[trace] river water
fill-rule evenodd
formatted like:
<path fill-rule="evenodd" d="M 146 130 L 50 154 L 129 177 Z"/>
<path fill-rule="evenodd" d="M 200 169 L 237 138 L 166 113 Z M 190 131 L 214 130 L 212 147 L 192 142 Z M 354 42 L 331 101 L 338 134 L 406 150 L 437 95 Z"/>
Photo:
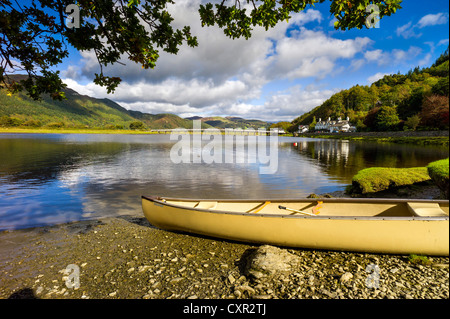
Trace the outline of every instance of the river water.
<path fill-rule="evenodd" d="M 424 166 L 433 161 L 448 157 L 448 150 L 442 148 L 305 138 L 281 137 L 233 137 L 226 143 L 224 135 L 214 142 L 214 137 L 199 142 L 194 136 L 144 135 L 71 134 L 0 134 L 0 230 L 34 227 L 95 218 L 124 215 L 142 216 L 140 197 L 144 195 L 158 195 L 172 197 L 207 198 L 265 199 L 304 197 L 312 193 L 321 194 L 344 189 L 359 170 L 369 167 L 409 167 Z"/>

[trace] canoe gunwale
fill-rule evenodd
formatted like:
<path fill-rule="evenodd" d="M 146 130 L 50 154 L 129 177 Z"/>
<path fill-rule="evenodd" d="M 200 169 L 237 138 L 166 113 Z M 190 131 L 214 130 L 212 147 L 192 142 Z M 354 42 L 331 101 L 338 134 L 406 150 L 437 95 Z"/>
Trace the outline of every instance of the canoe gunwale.
<path fill-rule="evenodd" d="M 250 202 L 267 201 L 267 199 L 251 199 L 247 200 L 225 199 L 195 199 L 175 198 L 152 196 L 146 196 L 142 195 L 141 198 L 161 205 L 184 210 L 196 211 L 213 214 L 220 214 L 241 215 L 251 217 L 283 218 L 304 219 L 340 220 L 385 220 L 390 221 L 394 220 L 411 221 L 448 221 L 450 216 L 405 216 L 391 217 L 363 216 L 327 216 L 291 215 L 269 214 L 253 214 L 246 212 L 239 212 L 215 210 L 183 206 L 165 202 L 162 200 L 199 201 L 210 201 L 233 202 Z M 362 202 L 369 203 L 396 203 L 421 202 L 445 204 L 449 202 L 448 200 L 407 199 L 395 199 L 373 198 L 366 199 L 352 198 L 320 198 L 319 200 L 324 202 L 351 203 L 358 203 Z M 317 199 L 303 198 L 298 198 L 296 199 L 281 199 L 271 200 L 271 202 L 297 202 L 301 201 L 312 202 Z"/>

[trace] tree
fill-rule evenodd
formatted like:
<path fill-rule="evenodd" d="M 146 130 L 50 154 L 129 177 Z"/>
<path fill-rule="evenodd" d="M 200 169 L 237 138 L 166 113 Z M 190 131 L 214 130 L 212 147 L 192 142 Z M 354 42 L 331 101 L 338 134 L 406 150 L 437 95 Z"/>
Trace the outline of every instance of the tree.
<path fill-rule="evenodd" d="M 376 123 L 377 115 L 380 110 L 380 106 L 376 106 L 371 109 L 370 109 L 365 118 L 363 122 L 363 124 L 368 130 L 373 131 L 371 130 L 376 130 Z"/>
<path fill-rule="evenodd" d="M 439 95 L 443 95 L 449 97 L 449 76 L 441 78 L 440 78 L 436 84 L 432 87 L 432 93 Z"/>
<path fill-rule="evenodd" d="M 25 90 L 30 97 L 38 100 L 43 93 L 50 94 L 53 99 L 64 99 L 63 84 L 59 76 L 59 71 L 52 71 L 52 67 L 59 65 L 69 54 L 68 45 L 80 51 L 94 51 L 101 71 L 95 74 L 94 83 L 105 86 L 110 94 L 122 80 L 118 77 L 105 75 L 102 67 L 116 63 L 124 55 L 144 68 L 154 68 L 158 59 L 160 50 L 176 54 L 183 42 L 192 47 L 198 46 L 197 38 L 191 34 L 189 25 L 177 30 L 172 27 L 173 18 L 166 8 L 168 4 L 174 4 L 175 0 L 78 0 L 74 8 L 74 0 L 32 0 L 27 5 L 13 0 L 0 0 L 0 27 L 2 31 L 0 37 L 0 88 L 8 90 L 10 94 Z M 202 25 L 207 26 L 217 25 L 223 29 L 225 34 L 232 38 L 244 37 L 249 38 L 254 27 L 261 26 L 267 30 L 281 21 L 289 19 L 292 13 L 297 13 L 326 0 L 247 0 L 252 8 L 248 13 L 247 8 L 238 1 L 224 0 L 214 6 L 210 3 L 200 5 L 199 12 Z M 335 28 L 343 30 L 355 28 L 371 27 L 365 23 L 377 15 L 380 19 L 394 13 L 401 8 L 401 0 L 380 0 L 375 2 L 379 11 L 366 10 L 373 0 L 350 1 L 344 0 L 331 0 L 330 11 L 336 18 Z M 8 76 L 20 71 L 25 72 L 28 76 L 26 80 L 13 81 Z"/>
<path fill-rule="evenodd" d="M 400 122 L 400 120 L 397 113 L 397 106 L 383 105 L 377 113 L 376 118 L 376 124 L 377 130 L 382 131 L 390 131 L 395 130 L 397 129 Z"/>
<path fill-rule="evenodd" d="M 291 123 L 286 121 L 282 121 L 282 122 L 275 123 L 270 126 L 269 129 L 276 128 L 283 129 L 285 131 L 289 130 L 288 129 L 291 125 Z"/>
<path fill-rule="evenodd" d="M 317 123 L 316 117 L 314 116 L 313 115 L 313 119 L 309 126 L 309 131 L 314 131 L 315 129 L 315 127 Z"/>
<path fill-rule="evenodd" d="M 448 129 L 449 125 L 449 98 L 445 96 L 431 95 L 425 99 L 420 114 L 421 120 L 422 118 L 421 124 L 427 127 L 434 129 Z"/>
<path fill-rule="evenodd" d="M 404 124 L 404 130 L 410 130 L 415 131 L 418 125 L 420 124 L 421 119 L 417 114 L 410 117 L 408 117 Z"/>
<path fill-rule="evenodd" d="M 438 66 L 442 64 L 446 61 L 449 61 L 449 45 L 447 48 L 439 57 L 433 64 L 432 67 L 434 67 Z"/>
<path fill-rule="evenodd" d="M 145 129 L 145 124 L 143 122 L 139 121 L 135 121 L 129 124 L 129 128 L 132 130 L 141 130 Z"/>

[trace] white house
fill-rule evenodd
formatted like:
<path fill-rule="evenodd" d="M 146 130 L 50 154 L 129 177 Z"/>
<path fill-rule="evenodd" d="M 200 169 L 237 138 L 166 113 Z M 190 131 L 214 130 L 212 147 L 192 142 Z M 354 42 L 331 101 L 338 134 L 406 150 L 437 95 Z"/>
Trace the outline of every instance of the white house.
<path fill-rule="evenodd" d="M 298 133 L 304 133 L 309 131 L 309 126 L 305 125 L 299 125 L 298 128 Z"/>
<path fill-rule="evenodd" d="M 284 129 L 280 128 L 273 128 L 272 130 L 278 134 L 284 134 L 286 133 Z"/>
<path fill-rule="evenodd" d="M 330 116 L 327 121 L 322 121 L 320 117 L 319 119 L 320 120 L 316 123 L 315 128 L 316 131 L 320 131 L 339 132 L 343 132 L 356 131 L 355 127 L 350 125 L 349 118 L 348 116 L 345 121 L 344 119 L 343 121 L 340 117 L 335 121 L 331 121 L 331 120 Z"/>

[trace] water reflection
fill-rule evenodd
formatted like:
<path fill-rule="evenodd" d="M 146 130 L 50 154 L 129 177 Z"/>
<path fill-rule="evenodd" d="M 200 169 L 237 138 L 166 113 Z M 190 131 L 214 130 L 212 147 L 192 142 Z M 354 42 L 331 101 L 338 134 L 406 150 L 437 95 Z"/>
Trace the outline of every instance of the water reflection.
<path fill-rule="evenodd" d="M 297 142 L 294 141 L 291 146 L 300 156 L 309 158 L 314 165 L 318 165 L 321 169 L 323 173 L 334 177 L 341 182 L 350 183 L 352 178 L 359 170 L 370 167 L 416 167 L 425 166 L 429 163 L 436 160 L 448 157 L 448 150 L 440 148 L 420 146 L 395 144 L 388 143 L 384 144 L 371 142 L 347 141 L 319 139 L 304 140 Z"/>
<path fill-rule="evenodd" d="M 278 171 L 274 174 L 260 174 L 260 163 L 173 163 L 168 155 L 175 142 L 170 140 L 168 135 L 138 135 L 18 134 L 0 134 L 0 229 L 20 228 L 53 224 L 77 220 L 120 215 L 142 215 L 140 200 L 141 194 L 199 198 L 287 198 L 302 197 L 312 193 L 322 193 L 342 189 L 351 181 L 351 177 L 360 169 L 372 166 L 408 167 L 425 165 L 434 160 L 447 157 L 447 150 L 433 148 L 315 139 L 291 138 L 279 138 L 278 151 Z M 234 150 L 235 158 L 241 156 L 240 150 Z"/>

